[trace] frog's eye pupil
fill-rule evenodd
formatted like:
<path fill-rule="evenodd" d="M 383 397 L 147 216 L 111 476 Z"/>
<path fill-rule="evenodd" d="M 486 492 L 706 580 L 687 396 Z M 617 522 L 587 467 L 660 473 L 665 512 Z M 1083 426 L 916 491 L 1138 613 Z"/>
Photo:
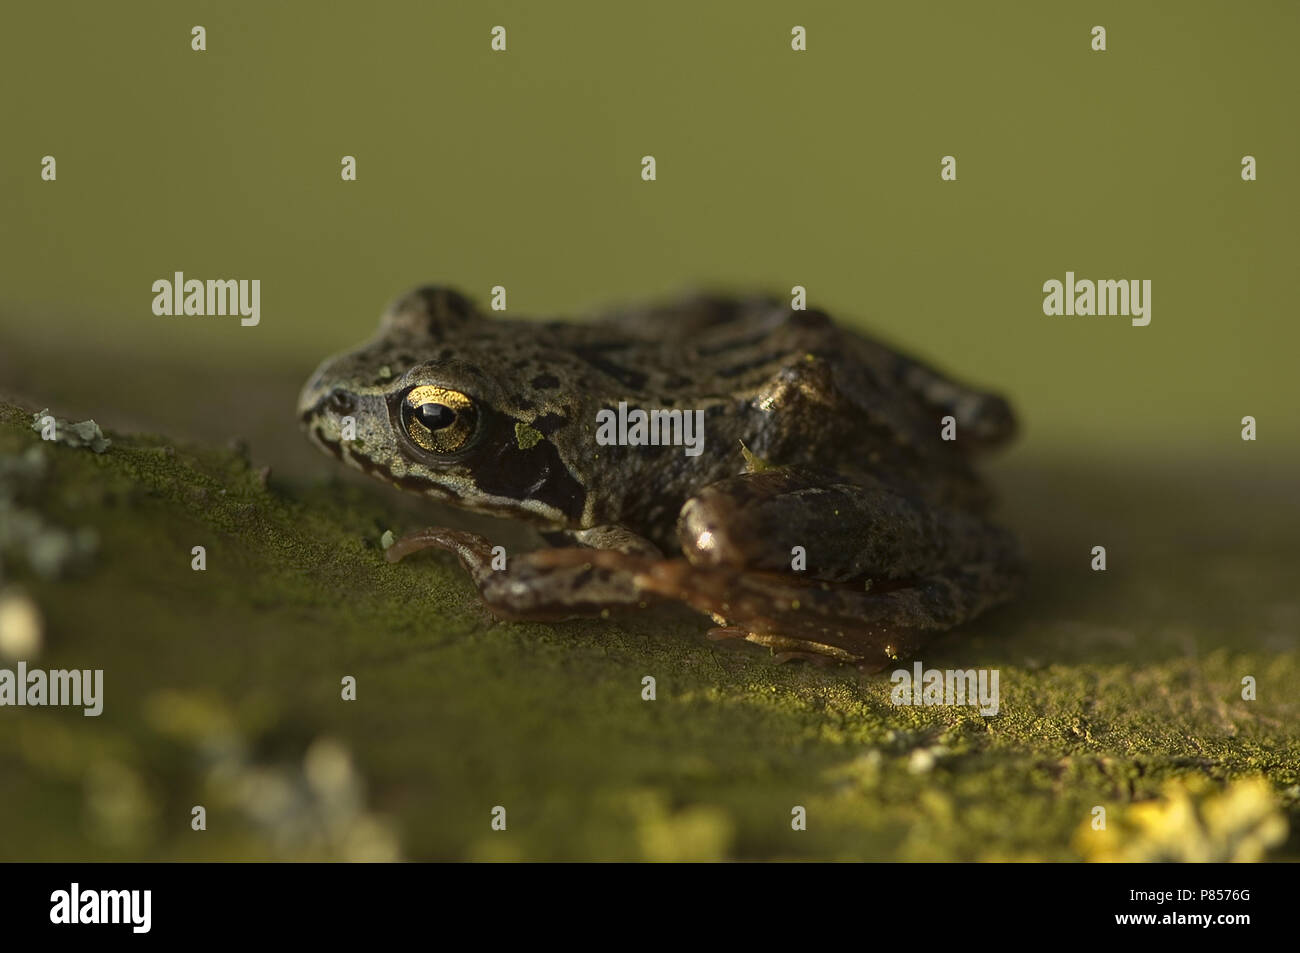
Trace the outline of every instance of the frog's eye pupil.
<path fill-rule="evenodd" d="M 417 410 L 418 419 L 427 428 L 432 431 L 440 430 L 449 426 L 455 421 L 456 413 L 452 408 L 440 403 L 429 402 L 421 405 Z"/>

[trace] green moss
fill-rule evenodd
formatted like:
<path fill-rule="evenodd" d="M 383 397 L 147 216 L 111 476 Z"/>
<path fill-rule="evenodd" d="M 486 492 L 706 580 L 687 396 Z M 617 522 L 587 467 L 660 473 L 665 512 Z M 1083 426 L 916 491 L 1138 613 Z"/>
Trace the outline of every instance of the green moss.
<path fill-rule="evenodd" d="M 627 617 L 549 625 L 494 622 L 453 558 L 433 552 L 388 565 L 379 542 L 386 528 L 408 529 L 389 494 L 337 484 L 285 485 L 238 452 L 172 445 L 159 437 L 117 435 L 104 455 L 40 442 L 28 410 L 0 405 L 0 456 L 45 446 L 40 488 L 24 498 L 49 525 L 94 531 L 99 548 L 59 577 L 40 576 L 18 559 L 6 564 L 7 581 L 38 604 L 46 630 L 39 665 L 105 669 L 105 714 L 87 719 L 77 710 L 0 709 L 0 804 L 10 820 L 0 853 L 6 859 L 468 858 L 473 859 L 1078 859 L 1094 856 L 1078 834 L 1100 804 L 1123 830 L 1133 807 L 1170 802 L 1170 784 L 1225 791 L 1235 779 L 1263 777 L 1246 806 L 1271 857 L 1300 858 L 1296 837 L 1279 839 L 1277 821 L 1297 830 L 1300 757 L 1294 613 L 1295 553 L 1281 541 L 1297 529 L 1284 507 L 1285 479 L 1225 514 L 1158 481 L 1128 484 L 1124 500 L 1145 514 L 1141 527 L 1118 509 L 1061 506 L 1100 485 L 1070 468 L 1027 467 L 1006 481 L 1012 519 L 1028 529 L 1037 575 L 1020 601 L 936 642 L 923 656 L 929 667 L 998 667 L 1001 713 L 989 720 L 966 708 L 894 708 L 888 677 L 772 662 L 764 651 L 707 642 L 700 617 L 670 606 Z M 1086 553 L 1097 538 L 1108 543 L 1113 570 L 1091 574 Z M 191 831 L 191 808 L 207 807 L 207 831 Z M 206 547 L 207 571 L 191 570 L 192 547 Z M 1241 700 L 1242 676 L 1257 680 L 1257 701 Z M 807 831 L 791 830 L 793 807 L 807 809 Z M 493 807 L 507 808 L 507 830 L 491 829 Z M 356 678 L 356 701 L 340 699 L 343 677 Z M 642 700 L 643 676 L 656 678 L 656 700 Z M 1223 483 L 1196 490 L 1224 499 Z"/>

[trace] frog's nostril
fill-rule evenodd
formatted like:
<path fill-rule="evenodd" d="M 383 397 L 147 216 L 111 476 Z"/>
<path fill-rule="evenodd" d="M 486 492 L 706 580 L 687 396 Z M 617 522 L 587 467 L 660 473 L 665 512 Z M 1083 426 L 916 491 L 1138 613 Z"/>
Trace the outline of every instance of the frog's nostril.
<path fill-rule="evenodd" d="M 325 401 L 326 406 L 331 412 L 341 416 L 351 413 L 356 407 L 355 396 L 340 388 L 336 388 L 330 392 Z"/>

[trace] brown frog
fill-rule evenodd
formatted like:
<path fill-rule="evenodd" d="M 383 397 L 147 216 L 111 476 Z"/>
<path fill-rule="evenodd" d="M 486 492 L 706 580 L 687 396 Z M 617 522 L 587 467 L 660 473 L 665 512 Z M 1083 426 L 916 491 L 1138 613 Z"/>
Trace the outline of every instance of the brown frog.
<path fill-rule="evenodd" d="M 987 519 L 990 495 L 972 468 L 973 456 L 1010 439 L 1016 420 L 1002 397 L 965 386 L 869 337 L 836 326 L 827 314 L 766 297 L 697 296 L 574 322 L 492 318 L 450 287 L 422 287 L 392 303 L 370 341 L 321 365 L 301 392 L 299 413 L 311 440 L 342 461 L 400 488 L 465 509 L 531 521 L 555 547 L 504 557 L 483 536 L 435 527 L 402 537 L 386 553 L 394 561 L 427 546 L 455 552 L 495 614 L 508 619 L 563 619 L 677 599 L 712 617 L 715 637 L 743 637 L 786 657 L 837 660 L 876 670 L 915 650 L 928 634 L 960 624 L 1014 593 L 1020 564 L 1016 539 Z M 651 419 L 638 431 L 637 410 Z"/>

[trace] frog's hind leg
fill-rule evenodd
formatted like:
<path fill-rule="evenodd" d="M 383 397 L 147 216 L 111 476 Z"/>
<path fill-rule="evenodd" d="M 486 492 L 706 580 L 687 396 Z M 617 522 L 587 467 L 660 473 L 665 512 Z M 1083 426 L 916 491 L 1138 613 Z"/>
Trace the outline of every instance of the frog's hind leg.
<path fill-rule="evenodd" d="M 935 633 L 958 625 L 1002 600 L 1014 583 L 1013 575 L 989 566 L 955 570 L 915 579 L 831 583 L 768 572 L 694 567 L 682 560 L 664 560 L 644 565 L 633 581 L 640 591 L 679 600 L 727 624 L 711 633 L 715 637 L 740 638 L 769 648 L 780 659 L 818 657 L 875 671 L 914 653 Z M 595 555 L 596 565 L 603 565 L 602 554 Z"/>
<path fill-rule="evenodd" d="M 935 507 L 877 482 L 848 482 L 832 472 L 790 467 L 746 473 L 709 486 L 684 504 L 677 529 L 689 565 L 667 560 L 646 568 L 634 581 L 641 589 L 681 600 L 745 632 L 746 638 L 780 653 L 813 653 L 842 661 L 884 666 L 891 659 L 914 652 L 930 633 L 959 625 L 1012 595 L 1021 574 L 1019 547 L 1010 533 L 965 510 Z"/>
<path fill-rule="evenodd" d="M 1011 569 L 1019 560 L 1015 537 L 974 511 L 930 503 L 869 476 L 849 479 L 826 469 L 791 466 L 764 468 L 734 476 L 706 486 L 683 504 L 676 528 L 684 556 L 696 567 L 771 571 L 798 579 L 839 582 L 873 579 L 883 582 L 920 578 L 957 567 L 986 565 Z"/>

